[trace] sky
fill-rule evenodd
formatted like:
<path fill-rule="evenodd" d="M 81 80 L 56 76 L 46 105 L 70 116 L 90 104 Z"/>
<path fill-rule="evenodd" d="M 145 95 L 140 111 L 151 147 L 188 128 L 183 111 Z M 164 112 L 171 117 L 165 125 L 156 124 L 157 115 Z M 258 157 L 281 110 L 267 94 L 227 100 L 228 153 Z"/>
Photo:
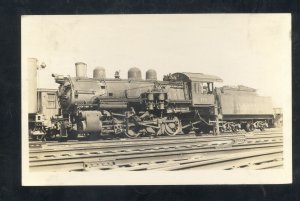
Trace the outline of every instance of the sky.
<path fill-rule="evenodd" d="M 112 78 L 116 70 L 120 70 L 121 78 L 127 78 L 127 70 L 132 67 L 137 67 L 141 69 L 143 79 L 148 69 L 156 69 L 160 81 L 165 74 L 180 72 L 192 72 L 216 75 L 222 78 L 224 82 L 217 85 L 244 85 L 257 89 L 260 95 L 273 97 L 273 107 L 282 107 L 287 101 L 291 101 L 291 16 L 287 14 L 188 14 L 160 15 L 58 15 L 54 16 L 46 15 L 22 16 L 22 70 L 26 68 L 26 58 L 32 57 L 36 58 L 41 62 L 46 62 L 47 68 L 38 71 L 38 88 L 55 88 L 59 87 L 51 76 L 52 73 L 75 76 L 75 63 L 80 61 L 86 63 L 88 67 L 88 76 L 92 77 L 92 72 L 95 67 L 105 67 L 107 76 Z"/>

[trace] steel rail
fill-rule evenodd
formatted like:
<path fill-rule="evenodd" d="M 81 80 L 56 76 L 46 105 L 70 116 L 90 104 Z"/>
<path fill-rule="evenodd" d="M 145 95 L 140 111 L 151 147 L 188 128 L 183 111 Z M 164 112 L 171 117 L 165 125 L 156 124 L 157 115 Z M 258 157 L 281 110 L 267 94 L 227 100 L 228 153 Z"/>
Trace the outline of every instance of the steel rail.
<path fill-rule="evenodd" d="M 141 141 L 120 141 L 116 143 L 112 142 L 102 142 L 96 141 L 98 142 L 82 143 L 74 143 L 65 145 L 65 144 L 61 145 L 61 144 L 54 145 L 52 144 L 46 145 L 40 149 L 30 149 L 31 154 L 32 153 L 37 152 L 42 152 L 58 150 L 68 150 L 86 147 L 91 148 L 95 148 L 100 146 L 103 147 L 107 147 L 109 146 L 113 148 L 113 147 L 120 146 L 128 146 L 131 144 L 140 144 L 141 142 L 148 143 L 156 144 L 167 143 L 172 143 L 177 141 L 186 142 L 195 140 L 198 141 L 226 140 L 230 139 L 235 141 L 235 142 L 248 140 L 253 139 L 266 139 L 278 137 L 282 137 L 282 135 L 279 135 L 275 134 L 277 135 L 259 136 L 246 136 L 242 135 L 238 136 L 231 137 L 233 136 L 221 137 L 213 137 L 189 138 L 166 139 L 164 140 L 154 140 L 150 139 Z"/>
<path fill-rule="evenodd" d="M 205 161 L 198 161 L 182 164 L 175 166 L 158 168 L 157 170 L 166 170 L 170 171 L 179 170 L 183 170 L 187 169 L 191 170 L 196 169 L 224 169 L 222 170 L 229 169 L 238 168 L 253 167 L 255 163 L 260 163 L 268 161 L 272 161 L 272 162 L 281 160 L 283 158 L 282 151 L 281 149 L 273 149 L 275 150 L 271 150 L 262 152 L 262 151 L 246 153 L 238 153 L 229 155 L 214 159 Z M 281 164 L 283 164 L 282 161 Z"/>
<path fill-rule="evenodd" d="M 174 147 L 174 146 L 178 147 L 182 147 L 191 146 L 195 145 L 203 147 L 208 146 L 232 146 L 235 144 L 253 144 L 273 142 L 281 142 L 283 138 L 277 137 L 279 138 L 275 138 L 267 139 L 269 138 L 254 139 L 232 140 L 224 139 L 226 140 L 210 141 L 204 141 L 201 139 L 197 140 L 171 141 L 166 142 L 168 143 L 162 142 L 153 143 L 129 144 L 124 144 L 121 146 L 117 145 L 107 146 L 98 146 L 82 147 L 63 149 L 47 150 L 31 151 L 29 155 L 30 159 L 36 159 L 48 157 L 56 157 L 60 155 L 85 155 L 90 152 L 97 152 L 102 153 L 114 151 L 124 152 L 137 150 L 146 149 L 150 150 L 154 148 L 163 148 Z"/>
<path fill-rule="evenodd" d="M 133 152 L 148 151 L 160 149 L 170 149 L 184 147 L 191 147 L 194 145 L 198 147 L 214 147 L 222 145 L 233 145 L 233 140 L 211 141 L 196 141 L 191 141 L 178 142 L 158 143 L 154 143 L 156 144 L 151 143 L 135 144 L 136 145 L 131 144 L 119 146 L 112 145 L 114 146 L 92 147 L 81 147 L 76 149 L 48 150 L 36 152 L 29 152 L 29 158 L 33 160 L 43 159 L 48 158 L 58 158 L 61 156 L 66 154 L 70 156 L 82 155 L 86 155 L 91 152 L 101 154 L 109 153 L 126 152 Z"/>
<path fill-rule="evenodd" d="M 185 146 L 191 144 L 203 144 L 204 146 L 209 145 L 228 144 L 232 144 L 235 142 L 232 140 L 227 140 L 229 139 L 225 140 L 210 141 L 206 140 L 187 140 L 179 141 L 161 142 L 151 143 L 151 142 L 135 144 L 129 143 L 130 144 L 123 143 L 125 144 L 99 145 L 88 146 L 74 147 L 55 147 L 55 149 L 30 150 L 29 152 L 29 156 L 32 157 L 39 155 L 60 154 L 75 152 L 76 153 L 77 152 L 81 153 L 83 151 L 99 151 L 103 150 L 103 151 L 107 150 L 112 151 L 112 150 L 137 149 L 142 149 L 150 147 L 154 147 L 173 146 L 178 145 Z"/>
<path fill-rule="evenodd" d="M 186 158 L 178 160 L 172 160 L 158 161 L 141 164 L 136 164 L 131 167 L 124 167 L 118 168 L 119 167 L 114 167 L 110 170 L 142 171 L 140 170 L 175 170 L 179 169 L 185 165 L 184 169 L 212 169 L 227 170 L 237 168 L 250 169 L 264 169 L 268 168 L 281 166 L 283 165 L 282 158 L 282 149 L 277 149 L 266 153 L 262 151 L 258 153 L 243 153 L 240 159 L 233 158 L 238 154 L 233 154 L 225 156 L 222 154 L 220 154 L 208 157 L 201 156 L 197 157 Z M 196 162 L 198 164 L 195 166 Z"/>
<path fill-rule="evenodd" d="M 71 157 L 69 156 L 51 159 L 43 160 L 30 160 L 30 169 L 34 170 L 57 169 L 70 170 L 71 165 L 75 170 L 74 164 L 78 169 L 87 168 L 89 163 L 91 164 L 95 163 L 99 165 L 105 166 L 105 163 L 110 164 L 108 165 L 124 164 L 132 162 L 140 162 L 147 161 L 155 159 L 164 158 L 180 158 L 188 156 L 196 155 L 201 154 L 206 154 L 210 152 L 218 152 L 237 151 L 249 149 L 253 149 L 268 148 L 277 147 L 282 148 L 282 143 L 266 143 L 268 144 L 252 145 L 246 145 L 242 146 L 240 145 L 228 148 L 216 149 L 216 147 L 207 147 L 203 148 L 199 147 L 189 147 L 178 149 L 161 150 L 161 149 L 149 151 L 122 152 L 120 153 L 110 153 L 102 154 L 88 155 L 77 157 Z"/>
<path fill-rule="evenodd" d="M 245 133 L 226 134 L 222 134 L 217 136 L 213 136 L 212 134 L 204 134 L 201 136 L 195 136 L 195 134 L 184 135 L 168 136 L 160 136 L 156 138 L 150 137 L 146 137 L 134 139 L 125 138 L 117 139 L 104 140 L 90 141 L 70 141 L 66 142 L 48 141 L 43 142 L 39 141 L 35 142 L 33 141 L 29 143 L 30 148 L 31 147 L 41 147 L 44 145 L 51 147 L 49 146 L 54 146 L 58 145 L 61 146 L 66 145 L 66 146 L 83 144 L 106 143 L 114 143 L 131 142 L 135 142 L 133 143 L 144 141 L 155 141 L 168 140 L 172 139 L 173 140 L 185 138 L 188 139 L 188 138 L 192 139 L 205 138 L 212 138 L 216 139 L 218 138 L 239 137 L 251 136 L 258 135 L 256 136 L 265 135 L 263 136 L 281 134 L 283 133 L 281 132 L 275 131 L 277 132 L 256 132 L 258 133 L 253 132 L 249 133 L 245 132 Z"/>
<path fill-rule="evenodd" d="M 283 154 L 282 152 L 279 152 L 275 153 L 271 153 L 254 156 L 242 158 L 240 159 L 234 159 L 215 164 L 211 164 L 206 166 L 191 168 L 194 169 L 222 169 L 226 170 L 237 169 L 260 169 L 264 168 L 264 169 L 272 167 L 279 166 L 283 166 Z"/>

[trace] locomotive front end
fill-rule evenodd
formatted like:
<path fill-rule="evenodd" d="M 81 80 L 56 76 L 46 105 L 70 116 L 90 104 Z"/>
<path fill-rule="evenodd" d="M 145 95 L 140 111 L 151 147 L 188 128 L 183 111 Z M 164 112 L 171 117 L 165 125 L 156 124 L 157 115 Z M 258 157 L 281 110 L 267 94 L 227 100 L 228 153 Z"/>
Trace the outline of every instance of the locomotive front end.
<path fill-rule="evenodd" d="M 59 75 L 53 75 L 57 84 L 59 84 L 58 95 L 59 103 L 63 111 L 64 110 L 70 112 L 70 110 L 74 110 L 77 108 L 89 108 L 94 105 L 97 100 L 102 96 L 106 95 L 106 88 L 105 83 L 99 79 L 91 78 L 86 77 L 86 64 L 81 62 L 75 63 L 76 69 L 76 77 L 69 77 L 71 76 L 66 77 Z"/>
<path fill-rule="evenodd" d="M 60 137 L 66 137 L 70 138 L 70 135 L 77 135 L 78 133 L 95 132 L 100 132 L 102 127 L 100 119 L 101 117 L 101 113 L 99 110 L 99 101 L 102 97 L 106 95 L 106 86 L 104 81 L 103 81 L 105 73 L 102 68 L 101 72 L 96 72 L 97 76 L 93 78 L 88 78 L 86 75 L 86 64 L 82 62 L 75 63 L 76 71 L 76 77 L 64 76 L 52 74 L 55 79 L 55 82 L 59 84 L 58 93 L 58 100 L 60 107 L 61 116 L 53 121 L 60 125 Z"/>

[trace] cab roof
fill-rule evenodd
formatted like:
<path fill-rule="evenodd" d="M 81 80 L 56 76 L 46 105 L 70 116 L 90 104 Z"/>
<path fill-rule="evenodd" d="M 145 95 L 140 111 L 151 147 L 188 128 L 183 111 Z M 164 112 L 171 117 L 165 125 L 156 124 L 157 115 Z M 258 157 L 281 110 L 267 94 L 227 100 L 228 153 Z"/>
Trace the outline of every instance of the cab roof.
<path fill-rule="evenodd" d="M 175 73 L 171 75 L 177 78 L 176 79 L 176 80 L 189 81 L 207 82 L 223 82 L 223 81 L 220 77 L 212 75 L 209 75 L 201 73 L 195 73 L 183 72 L 181 73 Z"/>

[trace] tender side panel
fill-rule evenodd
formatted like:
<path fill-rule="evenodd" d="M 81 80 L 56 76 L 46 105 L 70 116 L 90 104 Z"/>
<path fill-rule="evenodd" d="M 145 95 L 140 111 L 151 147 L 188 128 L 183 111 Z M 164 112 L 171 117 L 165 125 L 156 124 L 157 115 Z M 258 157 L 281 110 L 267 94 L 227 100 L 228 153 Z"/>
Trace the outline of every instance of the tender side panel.
<path fill-rule="evenodd" d="M 265 97 L 253 95 L 233 95 L 221 94 L 220 97 L 220 103 L 223 115 L 272 115 L 273 113 L 272 105 L 272 101 L 270 97 Z"/>

